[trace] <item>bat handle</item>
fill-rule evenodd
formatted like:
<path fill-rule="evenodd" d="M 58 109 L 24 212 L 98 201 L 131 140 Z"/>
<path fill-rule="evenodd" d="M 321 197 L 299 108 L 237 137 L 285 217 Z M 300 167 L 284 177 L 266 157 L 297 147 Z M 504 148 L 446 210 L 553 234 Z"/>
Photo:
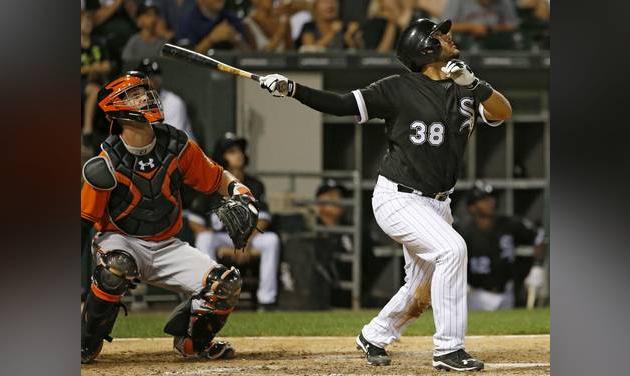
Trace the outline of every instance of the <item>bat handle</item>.
<path fill-rule="evenodd" d="M 260 82 L 260 76 L 255 74 L 251 74 L 250 78 L 255 81 L 258 82 Z"/>

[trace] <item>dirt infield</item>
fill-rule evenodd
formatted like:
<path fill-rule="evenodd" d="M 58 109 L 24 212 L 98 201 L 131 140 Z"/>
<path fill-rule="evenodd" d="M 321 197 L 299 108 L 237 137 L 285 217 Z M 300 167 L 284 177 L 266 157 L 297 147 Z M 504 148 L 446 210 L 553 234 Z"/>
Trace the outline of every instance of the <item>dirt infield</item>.
<path fill-rule="evenodd" d="M 227 339 L 237 350 L 237 359 L 217 361 L 183 360 L 172 349 L 172 340 L 166 338 L 148 339 L 117 339 L 112 343 L 105 343 L 103 352 L 93 364 L 81 366 L 81 375 L 118 376 L 158 375 L 162 376 L 243 375 L 395 375 L 444 374 L 433 370 L 430 365 L 432 342 L 430 337 L 406 337 L 388 347 L 393 359 L 390 367 L 375 367 L 367 365 L 354 345 L 354 337 L 235 337 Z M 468 336 L 466 344 L 472 355 L 486 361 L 485 375 L 549 375 L 550 341 L 548 334 L 531 336 Z"/>

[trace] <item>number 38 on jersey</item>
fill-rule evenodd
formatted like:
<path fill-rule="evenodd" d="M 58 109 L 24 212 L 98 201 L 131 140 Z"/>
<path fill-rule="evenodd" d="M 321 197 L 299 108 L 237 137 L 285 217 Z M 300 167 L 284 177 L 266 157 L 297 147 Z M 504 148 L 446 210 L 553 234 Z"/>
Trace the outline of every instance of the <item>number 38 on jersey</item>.
<path fill-rule="evenodd" d="M 438 122 L 431 123 L 428 127 L 423 121 L 414 121 L 410 126 L 412 133 L 409 138 L 412 143 L 416 145 L 421 145 L 428 141 L 429 144 L 433 146 L 438 146 L 442 144 L 444 140 L 444 132 L 445 128 L 443 124 Z"/>

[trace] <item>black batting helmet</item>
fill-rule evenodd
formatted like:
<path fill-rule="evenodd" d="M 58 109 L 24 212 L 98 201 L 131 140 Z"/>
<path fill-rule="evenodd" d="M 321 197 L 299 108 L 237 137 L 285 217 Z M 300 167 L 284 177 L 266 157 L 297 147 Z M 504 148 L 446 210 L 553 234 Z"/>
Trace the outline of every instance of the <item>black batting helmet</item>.
<path fill-rule="evenodd" d="M 448 33 L 452 24 L 448 19 L 438 24 L 426 18 L 422 18 L 414 21 L 403 31 L 399 39 L 396 51 L 396 55 L 400 62 L 411 71 L 418 71 L 425 65 L 437 61 L 440 55 L 441 49 L 440 42 L 433 35 L 438 31 L 444 34 Z"/>
<path fill-rule="evenodd" d="M 234 133 L 230 132 L 226 132 L 221 138 L 216 141 L 213 152 L 212 159 L 219 164 L 224 168 L 228 168 L 227 162 L 224 157 L 225 152 L 232 146 L 237 145 L 242 151 L 245 156 L 245 166 L 248 162 L 248 157 L 246 152 L 247 146 L 247 140 L 241 137 L 237 137 Z"/>

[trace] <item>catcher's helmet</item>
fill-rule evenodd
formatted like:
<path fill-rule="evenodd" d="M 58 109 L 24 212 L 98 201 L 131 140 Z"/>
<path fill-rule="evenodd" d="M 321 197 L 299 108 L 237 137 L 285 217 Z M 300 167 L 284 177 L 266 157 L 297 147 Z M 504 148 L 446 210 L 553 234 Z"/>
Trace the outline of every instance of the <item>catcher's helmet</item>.
<path fill-rule="evenodd" d="M 491 185 L 481 180 L 476 180 L 473 187 L 466 198 L 466 202 L 468 206 L 472 205 L 478 201 L 487 197 L 493 197 L 493 193 L 494 189 Z"/>
<path fill-rule="evenodd" d="M 438 31 L 444 34 L 448 33 L 452 24 L 450 20 L 446 20 L 438 24 L 426 18 L 422 18 L 414 21 L 403 31 L 399 39 L 396 51 L 396 55 L 400 62 L 411 71 L 419 71 L 425 65 L 437 61 L 440 55 L 441 49 L 440 42 L 433 36 Z"/>
<path fill-rule="evenodd" d="M 164 118 L 162 106 L 159 95 L 150 85 L 148 78 L 144 73 L 137 71 L 128 71 L 123 75 L 108 83 L 99 91 L 97 100 L 99 106 L 111 120 L 128 120 L 147 123 L 151 124 L 161 122 Z M 136 93 L 132 91 L 139 87 L 144 88 L 144 91 Z"/>
<path fill-rule="evenodd" d="M 228 164 L 224 157 L 225 152 L 232 146 L 237 145 L 241 150 L 245 156 L 245 166 L 248 162 L 248 157 L 246 152 L 247 146 L 247 140 L 241 137 L 237 137 L 234 133 L 230 132 L 226 132 L 221 138 L 216 141 L 213 152 L 212 159 L 219 164 L 224 168 L 229 168 Z"/>

